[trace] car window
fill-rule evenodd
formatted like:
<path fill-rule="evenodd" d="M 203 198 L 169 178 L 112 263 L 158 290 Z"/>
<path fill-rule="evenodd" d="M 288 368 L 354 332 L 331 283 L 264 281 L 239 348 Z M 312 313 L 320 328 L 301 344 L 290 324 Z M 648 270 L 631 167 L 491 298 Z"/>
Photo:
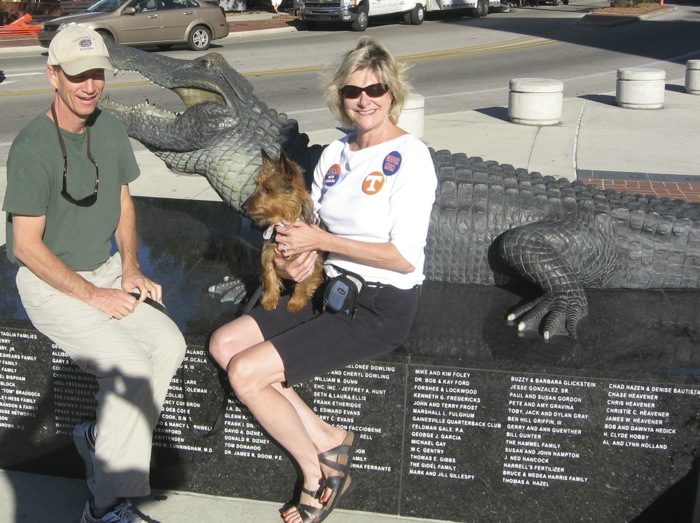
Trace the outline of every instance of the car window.
<path fill-rule="evenodd" d="M 146 12 L 155 11 L 157 8 L 157 0 L 135 0 L 129 5 L 132 7 L 138 12 Z"/>
<path fill-rule="evenodd" d="M 162 0 L 163 9 L 183 9 L 192 7 L 192 3 L 188 0 Z"/>
<path fill-rule="evenodd" d="M 100 1 L 88 8 L 86 12 L 111 12 L 115 11 L 129 0 L 100 0 Z"/>

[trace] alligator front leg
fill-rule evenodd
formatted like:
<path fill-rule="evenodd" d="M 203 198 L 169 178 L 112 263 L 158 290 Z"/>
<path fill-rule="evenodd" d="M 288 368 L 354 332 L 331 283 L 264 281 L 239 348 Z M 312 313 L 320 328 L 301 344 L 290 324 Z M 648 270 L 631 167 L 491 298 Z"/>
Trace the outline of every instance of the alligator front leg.
<path fill-rule="evenodd" d="M 508 321 L 518 321 L 518 331 L 538 329 L 543 322 L 542 333 L 545 340 L 556 334 L 567 334 L 575 339 L 578 322 L 588 314 L 587 300 L 582 283 L 591 286 L 599 286 L 615 259 L 610 242 L 605 240 L 599 223 L 586 223 L 568 221 L 546 221 L 525 225 L 508 231 L 501 236 L 500 251 L 507 263 L 526 279 L 544 290 L 544 295 L 517 308 L 508 315 Z"/>

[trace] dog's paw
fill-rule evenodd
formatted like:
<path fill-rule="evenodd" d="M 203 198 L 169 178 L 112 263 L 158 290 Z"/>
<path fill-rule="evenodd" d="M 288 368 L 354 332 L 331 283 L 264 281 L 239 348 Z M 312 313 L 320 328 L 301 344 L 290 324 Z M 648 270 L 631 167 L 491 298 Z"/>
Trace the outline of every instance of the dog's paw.
<path fill-rule="evenodd" d="M 275 310 L 279 302 L 279 296 L 274 294 L 264 294 L 260 302 L 262 306 L 265 310 Z"/>
<path fill-rule="evenodd" d="M 294 296 L 288 301 L 287 308 L 288 312 L 297 312 L 303 308 L 306 304 L 308 300 L 306 297 L 296 298 L 298 297 Z"/>

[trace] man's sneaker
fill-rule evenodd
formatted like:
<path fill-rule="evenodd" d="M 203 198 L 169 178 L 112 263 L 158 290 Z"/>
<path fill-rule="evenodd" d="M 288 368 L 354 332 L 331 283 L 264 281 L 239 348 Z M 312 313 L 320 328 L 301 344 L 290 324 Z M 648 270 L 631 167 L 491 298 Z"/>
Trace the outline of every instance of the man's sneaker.
<path fill-rule="evenodd" d="M 93 431 L 94 421 L 86 421 L 74 427 L 73 436 L 75 446 L 85 465 L 85 469 L 87 485 L 91 493 L 94 493 L 94 468 L 93 461 L 95 450 L 95 440 Z"/>
<path fill-rule="evenodd" d="M 99 518 L 93 515 L 90 501 L 87 502 L 81 519 L 81 523 L 132 523 L 145 522 L 147 521 L 141 518 L 134 509 L 130 501 L 122 498 L 120 502 L 106 514 Z"/>

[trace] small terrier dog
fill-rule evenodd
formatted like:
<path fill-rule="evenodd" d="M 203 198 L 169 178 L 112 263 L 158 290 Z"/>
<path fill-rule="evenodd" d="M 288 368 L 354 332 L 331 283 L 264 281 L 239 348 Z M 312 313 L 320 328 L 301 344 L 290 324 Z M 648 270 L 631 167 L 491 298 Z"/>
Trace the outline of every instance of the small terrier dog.
<path fill-rule="evenodd" d="M 299 219 L 309 223 L 314 223 L 313 201 L 305 185 L 301 168 L 281 153 L 279 160 L 274 160 L 263 149 L 261 152 L 263 161 L 256 180 L 255 192 L 243 204 L 243 211 L 261 227 L 267 227 L 261 258 L 262 266 L 261 280 L 263 291 L 261 304 L 265 310 L 272 310 L 277 307 L 283 285 L 282 281 L 276 273 L 273 261 L 277 244 L 274 237 L 274 227 L 284 221 L 292 224 Z M 323 261 L 320 256 L 315 262 L 314 273 L 302 282 L 297 282 L 287 306 L 288 311 L 295 312 L 304 307 L 324 280 Z M 293 255 L 286 259 L 292 260 L 299 255 Z"/>

